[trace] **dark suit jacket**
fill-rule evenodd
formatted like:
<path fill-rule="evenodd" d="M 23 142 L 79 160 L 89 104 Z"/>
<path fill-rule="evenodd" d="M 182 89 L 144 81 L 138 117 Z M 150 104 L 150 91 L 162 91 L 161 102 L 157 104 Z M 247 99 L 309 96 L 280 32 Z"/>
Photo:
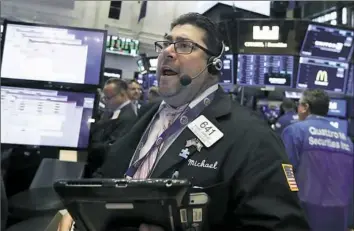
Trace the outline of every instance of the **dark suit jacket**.
<path fill-rule="evenodd" d="M 232 103 L 229 97 L 219 88 L 212 103 L 201 113 L 223 132 L 224 136 L 210 148 L 202 148 L 200 153 L 195 151 L 188 161 L 178 155 L 185 147 L 186 141 L 196 137 L 187 127 L 177 138 L 160 160 L 152 173 L 152 178 L 170 178 L 177 168 L 179 171 L 179 178 L 188 178 L 194 185 L 204 187 L 211 199 L 208 217 L 210 231 L 232 230 L 249 231 L 308 231 L 309 227 L 299 203 L 297 193 L 291 191 L 281 164 L 289 164 L 282 142 L 268 126 L 247 110 Z M 142 135 L 159 106 L 158 103 L 139 120 L 127 135 L 113 144 L 104 164 L 96 176 L 108 178 L 122 178 L 128 167 L 129 163 Z M 214 164 L 216 169 L 201 166 L 203 162 L 209 164 Z"/>
<path fill-rule="evenodd" d="M 105 156 L 109 149 L 111 144 L 118 139 L 127 133 L 137 119 L 137 116 L 134 111 L 132 104 L 128 104 L 122 108 L 119 115 L 117 119 L 111 119 L 101 120 L 91 126 L 91 143 L 88 156 L 88 164 L 86 168 L 86 176 L 89 176 L 101 166 L 105 160 Z"/>

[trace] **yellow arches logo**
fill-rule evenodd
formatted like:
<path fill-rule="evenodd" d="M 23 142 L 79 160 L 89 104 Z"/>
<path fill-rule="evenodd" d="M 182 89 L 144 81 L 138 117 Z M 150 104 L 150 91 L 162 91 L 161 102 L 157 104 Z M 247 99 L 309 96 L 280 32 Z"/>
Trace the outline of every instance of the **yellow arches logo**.
<path fill-rule="evenodd" d="M 315 85 L 322 86 L 328 86 L 329 82 L 328 81 L 328 75 L 327 71 L 323 70 L 325 71 L 319 70 L 317 73 L 315 81 Z"/>

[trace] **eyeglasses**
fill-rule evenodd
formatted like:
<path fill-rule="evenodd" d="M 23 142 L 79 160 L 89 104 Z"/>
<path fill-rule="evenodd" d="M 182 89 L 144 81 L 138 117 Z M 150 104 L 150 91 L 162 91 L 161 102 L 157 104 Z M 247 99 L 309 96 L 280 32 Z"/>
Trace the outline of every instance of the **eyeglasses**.
<path fill-rule="evenodd" d="M 101 99 L 102 99 L 102 101 L 106 102 L 112 99 L 118 95 L 119 94 L 115 94 L 113 95 L 109 97 L 108 97 L 105 95 L 103 95 Z"/>
<path fill-rule="evenodd" d="M 211 56 L 214 56 L 214 54 L 207 49 L 200 45 L 194 42 L 190 41 L 178 41 L 174 42 L 166 41 L 156 41 L 155 44 L 155 50 L 157 53 L 161 53 L 161 52 L 172 44 L 174 45 L 174 49 L 176 53 L 181 54 L 188 54 L 192 53 L 193 49 L 195 49 L 195 47 L 197 47 L 204 51 L 206 53 Z"/>

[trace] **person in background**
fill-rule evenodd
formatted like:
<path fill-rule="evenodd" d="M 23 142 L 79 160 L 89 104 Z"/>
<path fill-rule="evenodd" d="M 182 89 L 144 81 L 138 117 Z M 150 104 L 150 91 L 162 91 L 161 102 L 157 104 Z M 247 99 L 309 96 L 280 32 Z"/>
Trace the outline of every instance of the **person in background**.
<path fill-rule="evenodd" d="M 281 136 L 291 162 L 294 166 L 295 176 L 299 189 L 299 197 L 310 223 L 311 231 L 342 231 L 347 230 L 349 207 L 353 194 L 353 144 L 348 136 L 335 127 L 325 117 L 328 112 L 330 97 L 322 90 L 317 89 L 313 90 L 306 90 L 300 99 L 298 108 L 299 122 L 292 124 L 285 128 Z"/>
<path fill-rule="evenodd" d="M 308 231 L 309 229 L 297 196 L 297 189 L 287 182 L 293 178 L 287 172 L 292 172 L 282 143 L 270 128 L 244 108 L 233 103 L 229 97 L 218 84 L 222 62 L 220 58 L 224 50 L 224 46 L 218 34 L 217 26 L 206 17 L 197 13 L 189 13 L 179 17 L 171 25 L 171 31 L 160 41 L 154 42 L 158 57 L 157 76 L 162 102 L 154 104 L 151 109 L 142 116 L 127 135 L 113 144 L 105 162 L 94 177 L 111 178 L 121 178 L 125 176 L 136 179 L 176 177 L 189 180 L 193 186 L 202 187 L 210 198 L 209 213 L 205 214 L 206 230 L 215 231 L 233 230 L 252 231 Z M 61 231 L 66 231 L 73 222 L 69 214 L 62 219 Z M 140 231 L 154 231 L 163 229 L 149 224 L 140 226 Z"/>
<path fill-rule="evenodd" d="M 102 92 L 102 101 L 105 105 L 105 110 L 102 119 L 91 125 L 91 143 L 88 157 L 87 174 L 91 175 L 97 168 L 101 166 L 105 158 L 105 154 L 108 150 L 111 144 L 126 133 L 136 120 L 137 116 L 134 111 L 130 100 L 128 96 L 128 86 L 126 82 L 117 78 L 111 78 L 106 83 Z"/>
<path fill-rule="evenodd" d="M 150 88 L 148 92 L 148 103 L 155 103 L 153 102 L 161 101 L 161 98 L 159 92 L 158 87 L 154 86 Z"/>
<path fill-rule="evenodd" d="M 282 110 L 284 114 L 279 117 L 274 125 L 272 125 L 272 127 L 280 136 L 284 128 L 293 123 L 297 121 L 298 121 L 298 116 L 296 112 L 296 106 L 294 101 L 290 99 L 285 98 L 282 103 L 281 106 L 281 110 Z"/>
<path fill-rule="evenodd" d="M 142 94 L 141 85 L 135 80 L 131 80 L 129 81 L 128 82 L 128 94 L 129 98 L 131 101 L 134 110 L 136 115 L 137 115 L 140 108 L 143 104 L 143 103 L 140 99 Z"/>

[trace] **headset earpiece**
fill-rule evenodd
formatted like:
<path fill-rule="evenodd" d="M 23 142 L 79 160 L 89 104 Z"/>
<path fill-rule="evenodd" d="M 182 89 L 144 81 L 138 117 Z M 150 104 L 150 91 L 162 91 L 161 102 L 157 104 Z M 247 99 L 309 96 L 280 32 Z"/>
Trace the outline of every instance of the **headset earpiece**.
<path fill-rule="evenodd" d="M 222 49 L 220 53 L 217 57 L 213 56 L 211 56 L 208 60 L 207 66 L 208 64 L 208 72 L 213 75 L 214 75 L 218 74 L 221 70 L 223 65 L 221 58 L 224 52 L 225 48 L 225 46 L 223 42 L 222 43 Z"/>

